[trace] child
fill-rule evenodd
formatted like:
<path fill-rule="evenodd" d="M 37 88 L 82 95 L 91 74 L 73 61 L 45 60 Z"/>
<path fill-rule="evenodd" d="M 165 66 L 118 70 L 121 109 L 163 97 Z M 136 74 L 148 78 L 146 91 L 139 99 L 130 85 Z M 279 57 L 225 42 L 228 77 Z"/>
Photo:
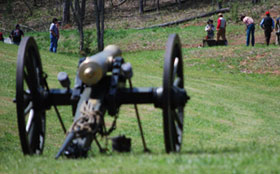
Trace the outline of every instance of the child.
<path fill-rule="evenodd" d="M 207 24 L 205 28 L 205 30 L 207 33 L 206 40 L 210 40 L 214 39 L 214 34 L 215 26 L 213 24 L 213 20 L 209 19 L 207 22 Z"/>

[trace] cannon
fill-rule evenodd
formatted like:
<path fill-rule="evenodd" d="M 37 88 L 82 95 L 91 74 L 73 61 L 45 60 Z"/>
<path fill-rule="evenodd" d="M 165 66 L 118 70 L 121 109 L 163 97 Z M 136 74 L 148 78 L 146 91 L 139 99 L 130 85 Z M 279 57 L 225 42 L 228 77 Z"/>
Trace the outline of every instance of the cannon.
<path fill-rule="evenodd" d="M 61 71 L 58 75 L 58 79 L 63 88 L 59 89 L 49 89 L 47 81 L 47 75 L 43 70 L 39 51 L 36 43 L 33 37 L 24 37 L 19 46 L 16 74 L 16 96 L 15 100 L 17 112 L 17 121 L 22 152 L 26 155 L 39 154 L 43 153 L 45 139 L 46 121 L 46 111 L 53 107 L 56 113 L 66 137 L 64 142 L 56 155 L 56 159 L 63 155 L 70 157 L 86 157 L 87 153 L 91 146 L 92 142 L 96 143 L 100 151 L 104 151 L 97 139 L 98 136 L 107 137 L 116 129 L 116 124 L 120 107 L 126 104 L 133 104 L 135 109 L 139 128 L 142 140 L 144 151 L 149 151 L 146 144 L 137 106 L 137 104 L 154 104 L 155 107 L 162 109 L 165 152 L 179 152 L 182 145 L 184 112 L 184 108 L 187 102 L 190 98 L 184 88 L 183 61 L 180 40 L 178 34 L 171 34 L 167 42 L 164 62 L 163 81 L 163 87 L 133 87 L 131 79 L 133 75 L 132 67 L 130 63 L 126 63 L 119 48 L 114 45 L 109 45 L 102 51 L 90 57 L 83 58 L 79 60 L 76 78 L 74 87 L 70 88 L 71 83 L 66 73 Z M 72 125 L 67 132 L 57 106 L 68 106 L 72 107 L 72 113 L 74 117 Z M 113 149 L 120 151 L 130 151 L 130 140 L 124 136 L 111 138 L 114 140 Z M 110 115 L 113 119 L 111 126 L 108 128 L 105 123 L 104 115 Z"/>

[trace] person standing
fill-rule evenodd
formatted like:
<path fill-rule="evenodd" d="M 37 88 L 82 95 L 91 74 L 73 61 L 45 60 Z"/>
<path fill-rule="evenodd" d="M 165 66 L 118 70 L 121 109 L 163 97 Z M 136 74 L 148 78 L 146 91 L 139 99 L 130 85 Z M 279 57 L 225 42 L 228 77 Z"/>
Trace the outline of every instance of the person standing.
<path fill-rule="evenodd" d="M 276 45 L 280 45 L 280 18 L 279 16 L 276 20 L 276 28 L 275 26 L 276 32 Z"/>
<path fill-rule="evenodd" d="M 58 41 L 60 37 L 59 26 L 60 28 L 61 23 L 59 20 L 56 24 L 57 30 L 57 38 L 55 46 L 56 44 L 56 51 L 58 46 Z"/>
<path fill-rule="evenodd" d="M 0 32 L 0 41 L 4 42 L 4 39 L 3 34 L 4 33 Z"/>
<path fill-rule="evenodd" d="M 251 40 L 251 45 L 254 46 L 255 42 L 255 35 L 254 37 L 255 30 L 255 26 L 254 21 L 251 17 L 242 15 L 240 19 L 241 19 L 246 26 L 247 27 L 246 30 L 247 39 L 246 40 L 246 45 L 249 46 L 250 42 L 250 36 L 252 37 Z"/>
<path fill-rule="evenodd" d="M 58 30 L 57 25 L 58 21 L 57 18 L 53 18 L 53 20 L 50 26 L 50 50 L 49 48 L 50 52 L 54 52 L 55 53 L 57 52 L 57 48 L 58 34 Z"/>
<path fill-rule="evenodd" d="M 273 32 L 274 26 L 274 20 L 270 17 L 270 13 L 268 10 L 265 14 L 266 16 L 267 17 L 263 18 L 260 24 L 260 25 L 264 31 L 266 42 L 267 46 L 269 46 L 271 35 L 272 30 Z"/>
<path fill-rule="evenodd" d="M 24 33 L 23 32 L 20 28 L 20 26 L 21 25 L 17 24 L 15 30 L 12 30 L 11 35 L 12 40 L 14 44 L 19 45 L 22 37 L 24 37 Z"/>
<path fill-rule="evenodd" d="M 217 33 L 217 41 L 221 40 L 220 39 L 221 36 L 223 40 L 226 41 L 226 21 L 223 17 L 223 14 L 221 13 L 218 14 L 217 29 L 216 27 Z"/>
<path fill-rule="evenodd" d="M 213 24 L 213 20 L 209 19 L 207 22 L 207 24 L 205 28 L 205 30 L 207 33 L 206 40 L 213 40 L 214 38 L 214 34 L 215 26 Z"/>
<path fill-rule="evenodd" d="M 60 37 L 59 28 L 61 24 L 60 20 L 59 22 L 56 23 L 57 31 L 57 41 L 58 41 Z"/>

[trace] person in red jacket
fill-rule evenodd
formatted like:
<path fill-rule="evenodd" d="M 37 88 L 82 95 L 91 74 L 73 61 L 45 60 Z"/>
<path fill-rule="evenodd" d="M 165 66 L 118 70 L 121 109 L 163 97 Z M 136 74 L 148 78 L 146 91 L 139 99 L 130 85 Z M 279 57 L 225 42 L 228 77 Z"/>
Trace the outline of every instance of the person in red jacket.
<path fill-rule="evenodd" d="M 221 39 L 226 41 L 226 21 L 223 17 L 223 14 L 221 13 L 218 14 L 217 29 L 216 27 L 217 33 L 217 41 L 221 40 L 220 39 L 221 36 L 223 38 Z"/>

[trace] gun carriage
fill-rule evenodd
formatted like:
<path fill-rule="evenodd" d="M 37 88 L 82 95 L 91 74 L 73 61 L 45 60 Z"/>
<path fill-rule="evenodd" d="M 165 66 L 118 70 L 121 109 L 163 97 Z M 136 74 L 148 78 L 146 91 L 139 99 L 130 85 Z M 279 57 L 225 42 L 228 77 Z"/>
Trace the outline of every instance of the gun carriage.
<path fill-rule="evenodd" d="M 179 152 L 181 148 L 183 132 L 184 108 L 189 98 L 184 87 L 183 63 L 180 40 L 178 34 L 173 34 L 169 36 L 167 43 L 164 62 L 163 83 L 163 87 L 133 87 L 131 79 L 133 75 L 131 64 L 125 62 L 121 55 L 121 51 L 116 45 L 109 45 L 101 52 L 89 57 L 81 59 L 79 62 L 74 88 L 70 89 L 70 81 L 67 74 L 63 72 L 58 73 L 58 79 L 63 87 L 60 89 L 49 89 L 47 81 L 47 74 L 44 73 L 39 52 L 35 40 L 31 37 L 24 37 L 19 47 L 18 54 L 16 81 L 16 103 L 19 135 L 23 153 L 28 155 L 35 154 L 41 154 L 44 148 L 46 124 L 46 110 L 53 107 L 58 117 L 63 130 L 66 134 L 66 130 L 59 112 L 57 106 L 67 105 L 72 107 L 74 119 L 73 123 L 67 134 L 64 142 L 56 157 L 57 158 L 62 154 L 71 157 L 77 157 L 86 156 L 92 142 L 96 142 L 102 152 L 102 148 L 97 140 L 96 136 L 109 136 L 112 131 L 116 128 L 116 121 L 118 117 L 120 106 L 126 104 L 133 104 L 135 109 L 143 145 L 145 151 L 149 151 L 146 145 L 138 112 L 137 104 L 154 104 L 155 107 L 162 109 L 163 119 L 163 125 L 165 149 L 167 153 L 172 152 Z M 114 120 L 110 129 L 106 128 L 104 117 L 106 113 L 114 118 Z M 118 146 L 123 146 L 128 139 L 119 136 L 116 141 Z M 115 148 L 120 151 L 129 151 L 129 147 L 125 147 L 119 148 Z M 125 87 L 127 82 L 130 87 Z"/>

